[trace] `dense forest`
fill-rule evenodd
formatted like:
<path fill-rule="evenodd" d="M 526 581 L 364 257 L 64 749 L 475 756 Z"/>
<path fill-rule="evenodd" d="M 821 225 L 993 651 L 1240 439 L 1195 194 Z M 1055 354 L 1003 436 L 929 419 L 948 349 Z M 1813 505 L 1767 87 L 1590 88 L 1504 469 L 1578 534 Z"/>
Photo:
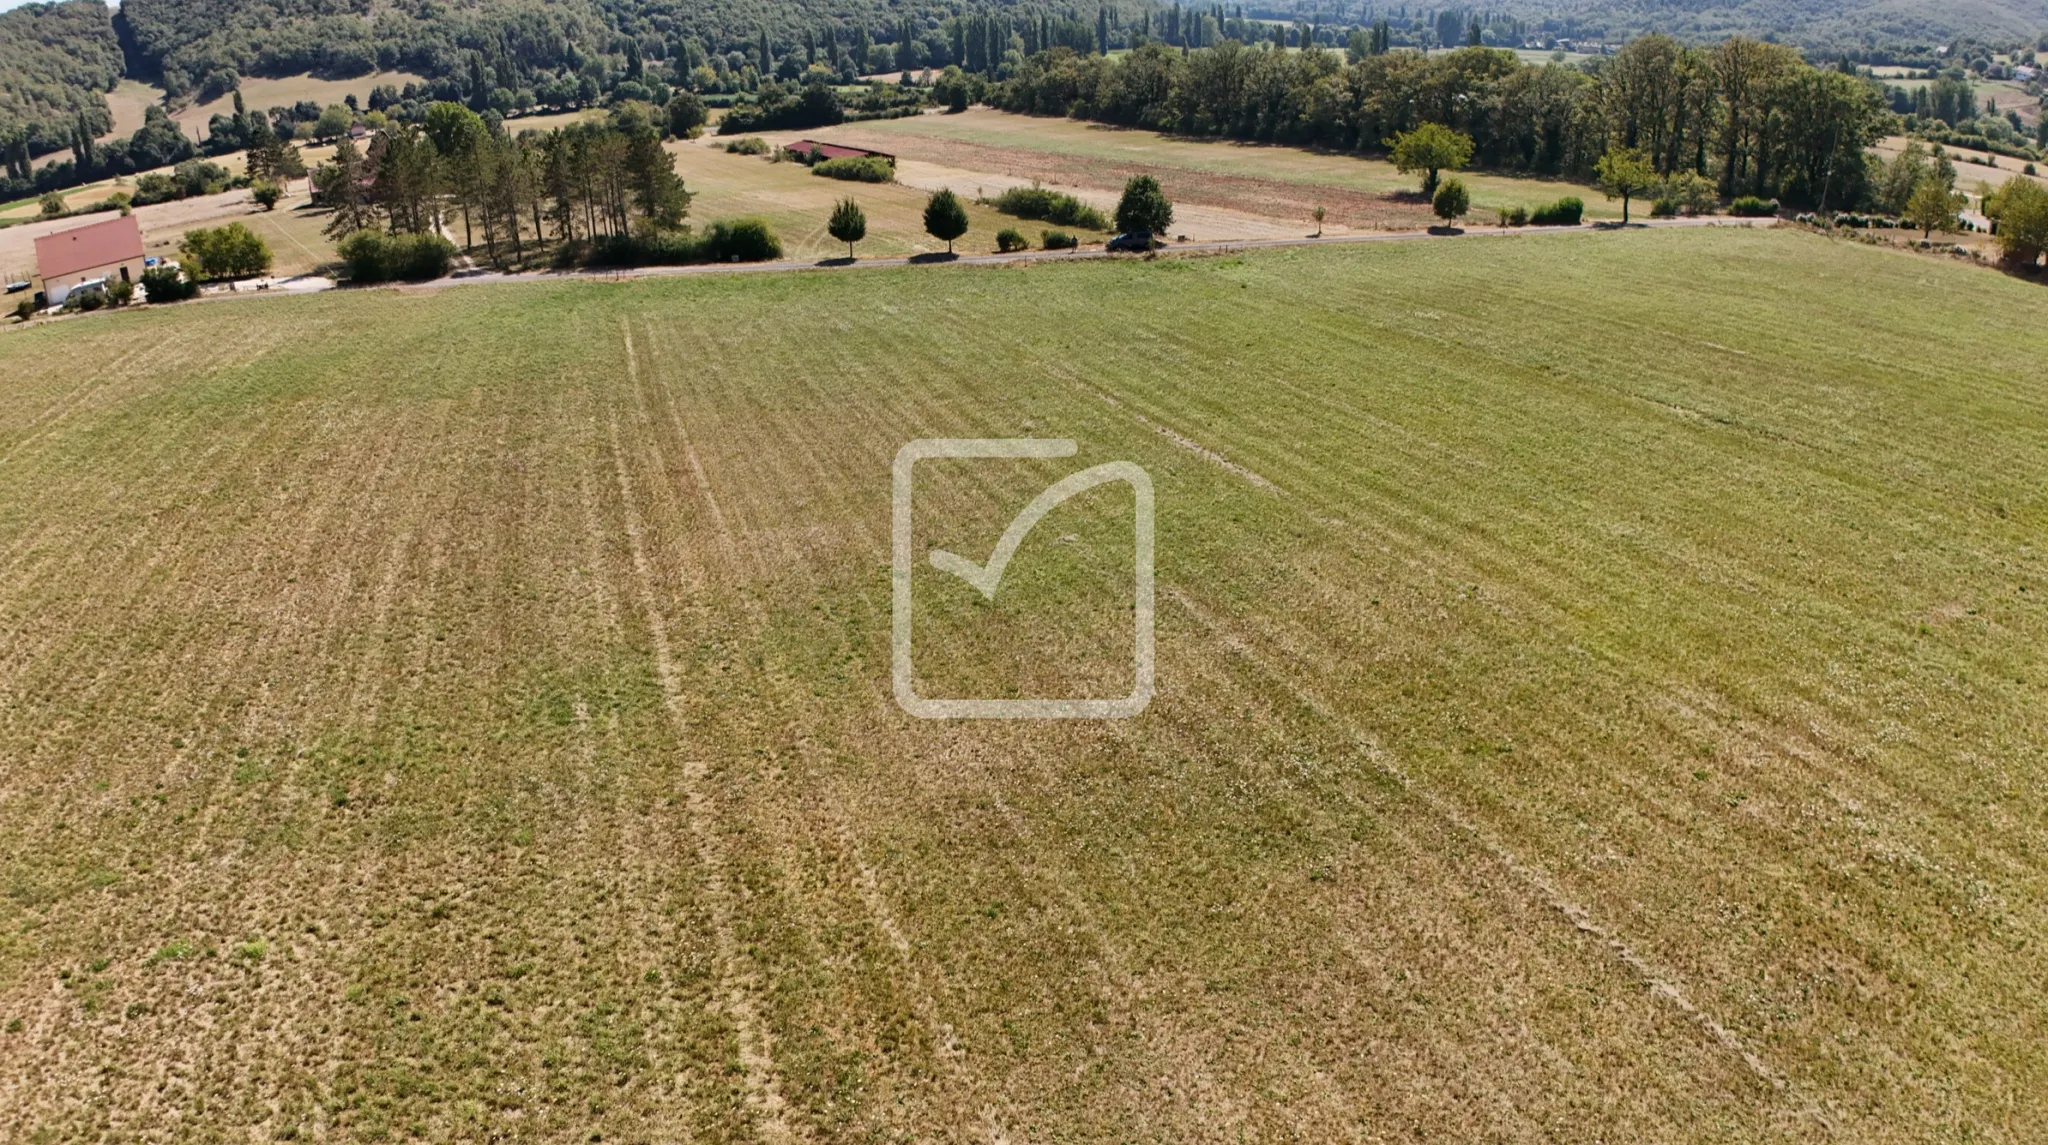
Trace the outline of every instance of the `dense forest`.
<path fill-rule="evenodd" d="M 39 153 L 67 144 L 81 115 L 97 135 L 112 126 L 104 95 L 123 74 L 123 58 L 109 9 L 99 0 L 68 0 L 55 5 L 30 5 L 0 13 L 0 147 L 13 142 L 16 135 L 28 130 L 31 149 Z"/>

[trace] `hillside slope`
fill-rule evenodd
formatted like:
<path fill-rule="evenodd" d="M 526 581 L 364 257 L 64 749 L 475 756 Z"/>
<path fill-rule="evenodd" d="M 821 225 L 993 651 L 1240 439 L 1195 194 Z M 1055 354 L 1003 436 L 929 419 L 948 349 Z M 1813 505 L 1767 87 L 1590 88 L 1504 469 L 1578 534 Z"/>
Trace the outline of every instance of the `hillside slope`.
<path fill-rule="evenodd" d="M 1739 34 L 1810 46 L 1941 44 L 1960 36 L 1999 40 L 2020 39 L 2030 42 L 2048 30 L 2048 3 L 2043 0 L 1743 0 L 1576 0 L 1520 2 L 1511 0 L 1504 9 L 1530 20 L 1550 20 L 1585 34 L 1619 38 L 1655 30 L 1690 40 L 1713 41 Z"/>
<path fill-rule="evenodd" d="M 123 57 L 109 9 L 98 0 L 66 0 L 53 5 L 30 5 L 0 13 L 0 138 L 31 124 L 42 125 L 48 139 L 60 130 L 67 131 L 79 115 L 86 115 L 95 134 L 109 130 L 112 121 L 104 96 L 123 75 Z"/>

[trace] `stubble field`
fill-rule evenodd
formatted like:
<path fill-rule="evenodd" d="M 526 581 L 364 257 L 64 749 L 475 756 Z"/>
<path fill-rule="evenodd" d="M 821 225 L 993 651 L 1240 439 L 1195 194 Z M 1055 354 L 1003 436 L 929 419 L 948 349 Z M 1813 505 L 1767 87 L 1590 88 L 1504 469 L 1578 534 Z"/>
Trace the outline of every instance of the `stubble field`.
<path fill-rule="evenodd" d="M 1236 257 L 357 292 L 93 316 L 0 335 L 0 1134 L 12 1140 L 841 1141 L 2025 1141 L 2048 1114 L 2043 998 L 2048 430 L 2037 287 L 1981 271 L 1791 232 L 1703 229 L 1292 249 Z M 920 466 L 917 542 L 983 560 L 1005 520 L 1057 475 L 1111 459 L 1138 462 L 1158 488 L 1158 698 L 1129 722 L 944 724 L 906 717 L 889 695 L 890 458 L 917 436 L 1071 437 L 1071 461 Z M 1048 694 L 1072 676 L 1106 683 L 1126 647 L 1130 498 L 1105 486 L 1035 529 L 992 604 L 926 567 L 917 576 L 920 672 L 959 694 Z"/>

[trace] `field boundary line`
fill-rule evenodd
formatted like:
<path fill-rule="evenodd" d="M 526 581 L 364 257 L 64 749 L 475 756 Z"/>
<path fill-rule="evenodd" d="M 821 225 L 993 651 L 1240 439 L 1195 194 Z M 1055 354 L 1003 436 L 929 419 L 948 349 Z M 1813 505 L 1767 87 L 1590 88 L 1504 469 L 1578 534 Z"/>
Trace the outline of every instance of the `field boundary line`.
<path fill-rule="evenodd" d="M 1730 1029 L 1695 1004 L 1674 977 L 1660 971 L 1610 928 L 1597 920 L 1589 909 L 1567 896 L 1544 870 L 1524 860 L 1451 800 L 1422 786 L 1371 737 L 1321 697 L 1275 665 L 1177 587 L 1164 590 L 1193 619 L 1232 652 L 1284 687 L 1288 692 L 1351 739 L 1364 753 L 1375 769 L 1461 834 L 1473 840 L 1492 858 L 1580 931 L 1600 942 L 1655 996 L 1709 1035 L 1722 1048 L 1737 1057 L 1754 1077 L 1780 1092 L 1787 1084 Z"/>
<path fill-rule="evenodd" d="M 689 747 L 685 691 L 655 590 L 652 568 L 643 539 L 644 528 L 633 495 L 615 408 L 608 416 L 614 466 L 643 619 L 649 630 L 658 682 L 683 755 L 684 802 L 700 865 L 704 868 L 708 885 L 707 904 L 714 922 L 725 1009 L 734 1024 L 740 1061 L 750 1090 L 749 1101 L 762 1116 L 762 1133 L 772 1145 L 784 1145 L 801 1139 L 784 1113 L 787 1105 L 777 1084 L 769 1035 L 754 1006 L 745 976 L 740 973 L 740 952 L 734 933 L 726 864 L 717 847 L 705 785 L 710 769 Z M 630 331 L 622 320 L 629 381 L 637 390 L 639 373 Z"/>

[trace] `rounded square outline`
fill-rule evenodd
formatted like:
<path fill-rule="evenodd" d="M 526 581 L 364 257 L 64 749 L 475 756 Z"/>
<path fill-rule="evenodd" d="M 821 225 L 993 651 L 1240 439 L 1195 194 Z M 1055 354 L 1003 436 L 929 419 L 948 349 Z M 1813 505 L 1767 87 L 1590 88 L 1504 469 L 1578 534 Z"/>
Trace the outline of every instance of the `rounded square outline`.
<path fill-rule="evenodd" d="M 912 574 L 914 562 L 911 514 L 914 464 L 919 460 L 943 458 L 1044 458 L 1073 456 L 1079 448 L 1071 439 L 1001 438 L 932 438 L 909 441 L 897 452 L 892 468 L 892 683 L 896 701 L 909 715 L 929 719 L 1116 719 L 1133 717 L 1148 707 L 1154 691 L 1154 567 L 1155 493 L 1148 473 L 1134 463 L 1122 462 L 1130 468 L 1122 478 L 1134 491 L 1135 595 L 1134 685 L 1129 696 L 1111 699 L 931 699 L 916 694 L 912 659 Z"/>

